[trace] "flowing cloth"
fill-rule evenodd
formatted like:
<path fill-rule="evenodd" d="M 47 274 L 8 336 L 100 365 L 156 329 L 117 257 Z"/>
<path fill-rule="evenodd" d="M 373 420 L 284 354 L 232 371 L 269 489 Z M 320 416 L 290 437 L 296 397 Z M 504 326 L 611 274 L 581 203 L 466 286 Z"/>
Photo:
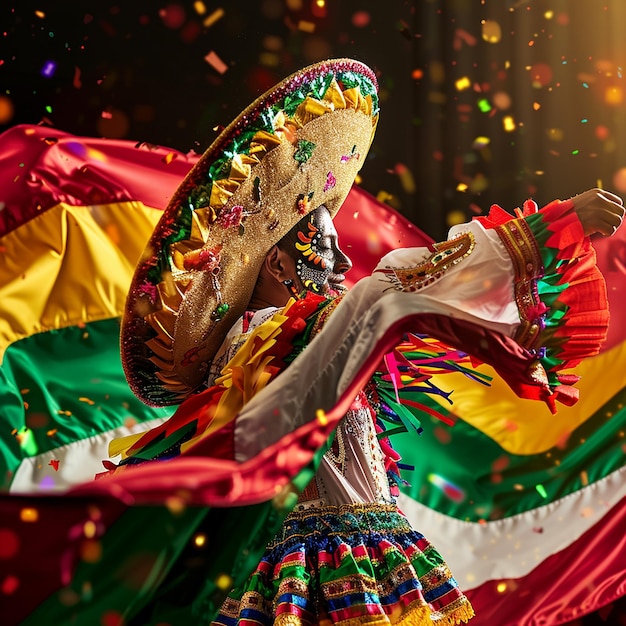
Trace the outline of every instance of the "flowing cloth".
<path fill-rule="evenodd" d="M 15 553 L 25 558 L 25 546 L 39 554 L 40 565 L 50 563 L 49 589 L 58 591 L 45 602 L 46 594 L 38 593 L 31 601 L 44 603 L 30 616 L 33 624 L 45 614 L 52 621 L 71 615 L 101 617 L 108 606 L 131 618 L 157 599 L 168 599 L 171 607 L 176 604 L 173 591 L 192 580 L 182 565 L 188 545 L 202 528 L 212 531 L 213 550 L 230 565 L 223 568 L 234 574 L 226 581 L 205 575 L 206 586 L 193 592 L 216 603 L 237 576 L 252 570 L 266 542 L 293 504 L 280 492 L 296 483 L 306 484 L 312 475 L 304 471 L 378 365 L 380 356 L 397 346 L 405 330 L 429 333 L 473 353 L 476 357 L 494 365 L 520 395 L 545 399 L 551 406 L 556 399 L 574 400 L 566 380 L 556 378 L 559 368 L 595 351 L 604 326 L 602 282 L 593 270 L 593 257 L 567 202 L 527 218 L 545 256 L 536 275 L 515 277 L 525 266 L 507 261 L 507 308 L 513 299 L 530 329 L 536 318 L 558 319 L 543 337 L 551 340 L 551 352 L 542 355 L 537 345 L 526 348 L 512 338 L 515 325 L 506 315 L 504 323 L 493 318 L 484 326 L 465 304 L 430 308 L 428 295 L 406 293 L 412 289 L 423 291 L 406 272 L 390 273 L 387 263 L 380 263 L 379 276 L 369 279 L 338 307 L 315 344 L 325 364 L 317 379 L 306 377 L 316 366 L 300 357 L 285 373 L 248 403 L 233 423 L 227 438 L 237 461 L 214 457 L 210 437 L 189 449 L 189 453 L 168 463 L 166 476 L 159 464 L 147 464 L 109 479 L 83 485 L 65 497 L 5 501 L 6 524 L 24 525 L 36 515 L 47 524 L 48 536 L 24 531 Z M 136 573 L 141 583 L 131 591 L 103 584 L 103 573 L 116 562 L 95 558 L 96 549 L 110 555 L 112 543 L 135 541 L 145 528 L 158 526 L 160 516 L 164 534 L 151 544 L 144 533 L 145 550 L 157 556 L 146 574 Z M 283 438 L 253 441 L 245 427 L 255 413 L 276 416 Z M 67 544 L 60 573 L 40 548 L 54 537 L 66 537 Z M 224 509 L 214 515 L 204 507 L 240 507 L 264 502 L 272 503 L 235 528 L 241 509 Z M 542 310 L 532 291 L 519 296 L 514 286 L 525 282 L 531 286 L 540 282 L 550 299 Z M 510 259 L 504 244 L 485 229 L 475 232 L 495 244 L 496 259 Z M 348 334 L 340 343 L 321 342 L 331 324 Z M 418 251 L 405 269 L 420 267 L 428 260 L 429 251 Z M 580 326 L 583 344 L 570 353 L 567 340 Z M 457 271 L 447 271 L 444 282 L 435 272 L 429 275 L 433 287 L 443 286 Z M 313 387 L 300 395 L 298 387 L 288 383 L 285 374 L 301 384 L 315 380 Z M 218 538 L 235 534 L 239 543 L 230 551 Z M 167 506 L 163 511 L 141 509 L 148 504 Z M 583 285 L 587 297 L 571 297 Z M 182 612 L 187 596 L 180 593 L 179 605 Z M 400 303 L 423 302 L 417 309 Z M 542 358 L 547 376 L 539 376 Z M 372 292 L 367 281 L 379 283 Z M 459 263 L 454 267 L 469 268 L 470 263 Z M 580 302 L 585 303 L 582 314 L 576 308 Z M 472 252 L 465 260 L 481 258 Z M 127 509 L 130 502 L 135 505 L 130 516 Z M 337 383 L 325 388 L 328 379 Z M 225 566 L 213 558 L 212 565 Z"/>

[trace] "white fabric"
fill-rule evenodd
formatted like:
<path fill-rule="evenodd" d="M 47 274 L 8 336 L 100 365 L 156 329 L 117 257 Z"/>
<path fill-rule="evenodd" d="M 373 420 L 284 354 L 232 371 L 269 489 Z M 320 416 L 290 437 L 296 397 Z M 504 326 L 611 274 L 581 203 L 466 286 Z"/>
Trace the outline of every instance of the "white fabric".
<path fill-rule="evenodd" d="M 320 333 L 285 372 L 253 398 L 242 410 L 235 425 L 235 455 L 237 460 L 245 461 L 299 426 L 315 418 L 317 409 L 327 411 L 334 407 L 359 369 L 373 353 L 376 345 L 396 322 L 417 313 L 435 313 L 469 321 L 512 337 L 520 321 L 513 295 L 513 268 L 507 252 L 496 233 L 475 222 L 451 231 L 451 236 L 457 236 L 461 230 L 471 232 L 475 239 L 475 248 L 469 255 L 444 273 L 438 280 L 413 293 L 394 290 L 381 274 L 375 272 L 357 283 L 344 297 Z M 394 250 L 382 259 L 378 268 L 392 267 L 405 268 L 419 265 L 431 254 L 426 248 Z M 272 415 L 271 421 L 258 421 L 260 416 Z"/>
<path fill-rule="evenodd" d="M 169 418 L 159 417 L 127 427 L 123 426 L 100 433 L 31 457 L 24 458 L 15 473 L 10 489 L 12 493 L 63 492 L 79 484 L 93 480 L 95 475 L 104 471 L 103 460 L 110 460 L 108 449 L 111 440 L 142 432 L 158 426 Z M 49 464 L 58 460 L 58 470 Z"/>
<path fill-rule="evenodd" d="M 626 496 L 626 468 L 621 468 L 602 479 L 545 506 L 536 508 L 521 514 L 499 520 L 482 523 L 465 522 L 442 514 L 402 494 L 398 502 L 399 507 L 406 515 L 413 528 L 428 529 L 428 538 L 445 557 L 460 587 L 467 590 L 475 588 L 490 580 L 521 578 L 533 570 L 544 560 L 569 546 L 580 538 L 582 534 L 597 524 Z M 565 520 L 567 532 L 563 532 Z M 464 537 L 460 543 L 458 537 Z"/>

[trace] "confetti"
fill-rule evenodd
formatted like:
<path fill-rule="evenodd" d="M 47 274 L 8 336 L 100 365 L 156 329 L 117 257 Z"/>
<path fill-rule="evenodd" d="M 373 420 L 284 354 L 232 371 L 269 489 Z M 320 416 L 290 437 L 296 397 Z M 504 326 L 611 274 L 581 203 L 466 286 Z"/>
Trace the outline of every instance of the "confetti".
<path fill-rule="evenodd" d="M 58 471 L 60 463 L 60 461 L 56 459 L 51 459 L 48 464 L 50 466 L 56 471 Z"/>
<path fill-rule="evenodd" d="M 56 62 L 52 61 L 47 61 L 44 65 L 41 70 L 41 75 L 47 78 L 51 78 L 55 73 L 57 66 Z"/>
<path fill-rule="evenodd" d="M 462 502 L 466 499 L 465 493 L 462 489 L 443 477 L 436 474 L 432 473 L 427 476 L 428 483 L 429 482 L 442 491 L 445 496 L 454 502 Z"/>
<path fill-rule="evenodd" d="M 224 16 L 224 11 L 222 8 L 218 8 L 203 20 L 203 27 L 208 28 L 219 20 Z"/>
<path fill-rule="evenodd" d="M 210 51 L 204 58 L 205 61 L 215 69 L 218 73 L 223 74 L 228 70 L 228 67 L 214 51 Z"/>
<path fill-rule="evenodd" d="M 542 484 L 537 484 L 536 487 L 535 487 L 537 491 L 544 499 L 548 497 L 545 488 Z"/>
<path fill-rule="evenodd" d="M 7 575 L 4 579 L 0 585 L 0 591 L 5 595 L 10 595 L 14 593 L 18 590 L 19 584 L 19 580 L 16 576 L 12 575 Z"/>
<path fill-rule="evenodd" d="M 39 514 L 37 509 L 33 508 L 27 508 L 29 507 L 21 509 L 20 514 L 20 519 L 21 521 L 30 523 L 37 522 L 39 518 Z"/>
<path fill-rule="evenodd" d="M 309 33 L 313 33 L 315 30 L 315 23 L 310 21 L 304 20 L 300 20 L 297 25 L 297 29 L 303 32 Z"/>

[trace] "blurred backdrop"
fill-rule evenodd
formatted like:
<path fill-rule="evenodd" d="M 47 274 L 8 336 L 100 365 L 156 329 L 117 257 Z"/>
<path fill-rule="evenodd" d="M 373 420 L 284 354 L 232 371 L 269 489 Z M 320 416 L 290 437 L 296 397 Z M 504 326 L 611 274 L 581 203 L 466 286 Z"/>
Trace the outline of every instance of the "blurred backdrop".
<path fill-rule="evenodd" d="M 449 226 L 485 211 L 494 201 L 510 209 L 532 196 L 541 204 L 598 185 L 626 195 L 625 37 L 626 7 L 624 0 L 268 0 L 99 0 L 5 0 L 0 7 L 0 131 L 22 123 L 35 123 L 81 135 L 122 139 L 201 153 L 240 110 L 278 80 L 305 65 L 325 58 L 347 56 L 365 61 L 379 77 L 382 114 L 376 139 L 359 179 L 360 187 L 392 206 L 435 239 L 443 238 Z M 626 624 L 624 600 L 571 624 Z"/>
<path fill-rule="evenodd" d="M 623 68 L 626 61 L 626 43 L 621 31 L 626 23 L 626 4 L 621 0 L 588 1 L 556 0 L 232 0 L 137 0 L 129 1 L 16 0 L 2 3 L 0 27 L 0 129 L 24 122 L 39 123 L 82 135 L 123 138 L 201 152 L 240 109 L 282 77 L 307 64 L 329 57 L 350 56 L 364 61 L 378 73 L 381 89 L 381 120 L 371 155 L 362 171 L 360 183 L 365 190 L 394 207 L 434 238 L 442 238 L 450 225 L 487 210 L 493 201 L 511 209 L 531 195 L 541 203 L 597 185 L 626 194 L 626 133 Z"/>

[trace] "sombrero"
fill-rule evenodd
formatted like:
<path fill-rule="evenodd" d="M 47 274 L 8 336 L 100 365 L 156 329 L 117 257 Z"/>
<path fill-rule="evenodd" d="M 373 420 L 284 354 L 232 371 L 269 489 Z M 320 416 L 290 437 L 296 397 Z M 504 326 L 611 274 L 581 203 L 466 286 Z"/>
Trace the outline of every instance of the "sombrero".
<path fill-rule="evenodd" d="M 334 217 L 345 199 L 370 147 L 378 118 L 377 82 L 373 71 L 359 61 L 340 59 L 321 62 L 303 69 L 280 82 L 245 109 L 213 142 L 178 188 L 152 234 L 132 280 L 122 324 L 121 349 L 124 371 L 134 393 L 144 402 L 154 406 L 180 403 L 204 383 L 208 365 L 233 323 L 243 314 L 252 294 L 263 260 L 270 249 L 306 214 L 323 203 Z"/>

